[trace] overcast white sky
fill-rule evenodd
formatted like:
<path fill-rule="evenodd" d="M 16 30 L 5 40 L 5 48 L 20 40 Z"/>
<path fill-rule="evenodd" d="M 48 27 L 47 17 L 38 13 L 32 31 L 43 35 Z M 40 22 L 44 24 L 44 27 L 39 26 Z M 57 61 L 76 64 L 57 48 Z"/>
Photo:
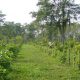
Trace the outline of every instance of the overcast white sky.
<path fill-rule="evenodd" d="M 9 21 L 19 22 L 23 24 L 24 23 L 29 23 L 33 20 L 30 14 L 28 14 L 32 11 L 37 11 L 37 9 L 38 9 L 36 5 L 38 1 L 39 0 L 0 0 L 0 11 L 1 9 L 3 13 L 6 14 L 6 20 Z M 80 0 L 74 0 L 77 2 L 75 3 L 80 3 Z"/>

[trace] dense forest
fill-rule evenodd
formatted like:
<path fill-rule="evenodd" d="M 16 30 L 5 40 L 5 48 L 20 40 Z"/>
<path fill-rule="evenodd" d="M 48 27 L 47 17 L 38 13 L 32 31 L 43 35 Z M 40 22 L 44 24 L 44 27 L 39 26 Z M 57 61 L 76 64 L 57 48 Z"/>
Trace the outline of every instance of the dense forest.
<path fill-rule="evenodd" d="M 80 15 L 80 6 L 79 4 L 75 4 L 74 0 L 38 0 L 37 7 L 39 8 L 38 11 L 35 12 L 35 11 L 30 12 L 30 13 L 35 20 L 33 21 L 29 24 L 26 23 L 22 25 L 21 23 L 17 23 L 9 21 L 5 21 L 5 17 L 7 15 L 0 11 L 0 80 L 80 80 L 80 21 L 79 23 Z"/>

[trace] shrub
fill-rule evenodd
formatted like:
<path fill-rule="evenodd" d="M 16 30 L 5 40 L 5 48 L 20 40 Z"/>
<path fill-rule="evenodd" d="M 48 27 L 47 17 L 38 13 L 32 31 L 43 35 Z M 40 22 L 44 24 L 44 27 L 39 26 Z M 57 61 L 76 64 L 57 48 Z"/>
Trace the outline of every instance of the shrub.
<path fill-rule="evenodd" d="M 13 52 L 13 57 L 17 57 L 19 51 L 19 47 L 15 46 L 11 47 L 9 49 L 10 52 Z"/>
<path fill-rule="evenodd" d="M 65 63 L 67 59 L 66 56 L 65 52 L 60 58 L 61 63 Z"/>

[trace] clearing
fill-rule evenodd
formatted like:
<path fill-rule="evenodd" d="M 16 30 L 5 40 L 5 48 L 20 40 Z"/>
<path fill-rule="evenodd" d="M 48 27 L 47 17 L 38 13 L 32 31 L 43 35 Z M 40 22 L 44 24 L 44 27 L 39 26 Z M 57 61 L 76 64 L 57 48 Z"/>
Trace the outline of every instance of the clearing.
<path fill-rule="evenodd" d="M 80 80 L 80 76 L 78 75 L 80 75 L 80 71 L 76 70 L 78 69 L 73 69 L 70 67 L 66 65 L 60 64 L 58 60 L 57 60 L 53 57 L 49 55 L 47 55 L 49 54 L 45 52 L 39 48 L 40 47 L 36 45 L 35 47 L 33 44 L 27 44 L 23 45 L 21 50 L 16 60 L 17 61 L 14 61 L 12 66 L 13 70 L 12 74 L 11 72 L 9 76 L 11 77 L 11 80 Z"/>

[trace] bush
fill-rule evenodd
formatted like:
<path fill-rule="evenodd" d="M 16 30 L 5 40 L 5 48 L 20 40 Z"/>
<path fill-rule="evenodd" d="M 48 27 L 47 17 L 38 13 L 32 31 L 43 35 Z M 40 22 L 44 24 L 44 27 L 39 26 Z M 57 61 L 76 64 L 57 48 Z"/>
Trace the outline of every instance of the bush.
<path fill-rule="evenodd" d="M 66 56 L 65 52 L 60 58 L 61 63 L 65 63 L 67 59 Z"/>
<path fill-rule="evenodd" d="M 7 77 L 8 75 L 11 71 L 11 65 L 12 61 L 16 58 L 21 47 L 22 43 L 13 44 L 15 43 L 4 44 L 5 42 L 4 43 L 0 42 L 0 80 L 7 80 Z"/>
<path fill-rule="evenodd" d="M 6 80 L 6 78 L 9 73 L 11 69 L 11 67 L 12 55 L 13 55 L 10 51 L 6 49 L 2 49 L 0 52 L 0 80 Z"/>
<path fill-rule="evenodd" d="M 13 52 L 13 57 L 17 57 L 19 51 L 19 47 L 15 46 L 11 47 L 9 49 L 10 52 Z"/>

